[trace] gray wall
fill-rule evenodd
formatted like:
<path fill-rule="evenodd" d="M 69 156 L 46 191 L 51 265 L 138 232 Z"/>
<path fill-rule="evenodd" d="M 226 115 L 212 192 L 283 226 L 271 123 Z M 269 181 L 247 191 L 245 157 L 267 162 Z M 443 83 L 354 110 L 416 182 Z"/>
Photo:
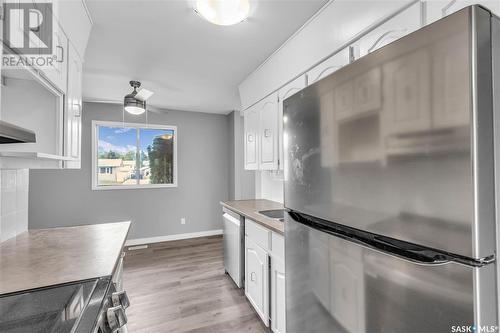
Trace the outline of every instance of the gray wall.
<path fill-rule="evenodd" d="M 235 199 L 255 199 L 255 171 L 248 171 L 244 169 L 244 119 L 239 111 L 233 112 L 234 130 L 233 129 L 234 137 L 233 141 L 234 155 L 234 175 Z"/>
<path fill-rule="evenodd" d="M 230 138 L 229 143 L 229 200 L 251 199 L 255 199 L 255 171 L 248 171 L 244 170 L 244 133 L 243 118 L 239 111 L 232 111 L 228 116 L 229 134 Z"/>
<path fill-rule="evenodd" d="M 222 229 L 220 201 L 228 199 L 229 149 L 228 117 L 224 115 L 217 115 L 191 112 L 171 111 L 164 113 L 149 113 L 149 124 L 178 125 L 178 188 L 111 190 L 91 191 L 91 120 L 122 121 L 122 106 L 113 104 L 85 103 L 83 117 L 82 150 L 82 168 L 78 170 L 30 170 L 29 216 L 29 228 L 40 228 L 131 220 L 133 224 L 128 239 L 132 239 Z M 144 122 L 144 117 L 126 116 L 126 122 Z M 186 217 L 186 224 L 181 226 L 180 217 Z"/>
<path fill-rule="evenodd" d="M 229 141 L 228 164 L 229 162 L 229 178 L 228 182 L 229 188 L 228 197 L 231 201 L 235 199 L 235 145 L 235 140 L 233 139 L 235 135 L 235 128 L 234 124 L 235 120 L 235 115 L 236 111 L 232 111 L 228 116 L 228 134 L 230 139 Z"/>

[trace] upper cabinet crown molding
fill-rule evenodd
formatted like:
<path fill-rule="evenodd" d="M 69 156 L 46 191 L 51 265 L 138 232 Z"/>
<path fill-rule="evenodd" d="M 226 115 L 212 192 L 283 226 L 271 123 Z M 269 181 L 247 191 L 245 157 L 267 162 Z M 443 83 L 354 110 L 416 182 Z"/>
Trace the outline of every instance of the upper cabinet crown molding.
<path fill-rule="evenodd" d="M 338 70 L 344 66 L 436 20 L 477 2 L 500 15 L 500 1 L 496 0 L 430 0 L 388 1 L 382 7 L 379 3 L 366 0 L 352 2 L 332 0 L 239 85 L 240 96 L 245 115 L 246 140 L 245 149 L 245 168 L 251 170 L 282 170 L 284 165 L 283 100 Z M 406 103 L 405 112 L 416 112 L 427 104 L 417 104 L 421 100 L 428 101 L 426 88 L 420 84 L 412 89 L 416 94 L 405 101 L 381 100 L 381 89 L 390 89 L 383 85 L 383 76 L 389 75 L 399 77 L 402 87 L 411 86 L 410 78 L 418 73 L 420 78 L 428 72 L 429 62 L 422 54 L 420 59 L 407 59 L 388 64 L 383 69 L 377 68 L 338 86 L 332 96 L 323 96 L 325 105 L 322 115 L 327 123 L 333 116 L 341 122 L 356 119 L 384 110 L 386 117 L 396 110 L 390 103 Z M 325 144 L 333 139 L 334 133 L 326 126 L 322 126 L 321 139 Z M 456 111 L 449 114 L 458 125 L 463 121 L 463 113 L 457 107 L 447 106 Z M 322 163 L 333 163 L 341 158 L 333 151 L 331 156 L 322 156 Z M 440 64 L 448 62 L 452 59 L 453 51 L 447 53 L 443 51 L 443 56 L 435 61 Z M 427 126 L 430 120 L 422 115 L 418 123 L 407 126 Z M 435 75 L 448 76 L 461 74 L 436 71 Z M 383 129 L 389 133 L 394 129 L 387 121 Z M 439 123 L 439 119 L 432 119 L 435 124 Z M 399 70 L 403 64 L 406 71 Z"/>
<path fill-rule="evenodd" d="M 418 1 L 414 0 L 392 1 L 384 1 L 382 6 L 379 1 L 330 1 L 309 21 L 294 35 L 243 81 L 239 86 L 242 109 L 246 109 L 264 97 L 277 90 L 312 67 L 350 44 L 353 39 L 366 32 L 372 30 L 373 26 L 378 24 L 401 10 Z"/>

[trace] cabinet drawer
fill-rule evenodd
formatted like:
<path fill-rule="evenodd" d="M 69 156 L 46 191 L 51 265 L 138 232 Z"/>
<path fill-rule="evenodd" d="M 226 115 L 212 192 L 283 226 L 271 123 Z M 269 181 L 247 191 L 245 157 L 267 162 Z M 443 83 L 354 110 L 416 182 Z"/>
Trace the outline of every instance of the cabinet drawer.
<path fill-rule="evenodd" d="M 265 250 L 269 250 L 270 248 L 271 231 L 259 225 L 250 219 L 246 219 L 245 224 L 245 235 L 252 239 L 255 243 Z"/>
<path fill-rule="evenodd" d="M 271 236 L 271 252 L 273 256 L 282 260 L 284 260 L 284 237 L 272 231 Z"/>

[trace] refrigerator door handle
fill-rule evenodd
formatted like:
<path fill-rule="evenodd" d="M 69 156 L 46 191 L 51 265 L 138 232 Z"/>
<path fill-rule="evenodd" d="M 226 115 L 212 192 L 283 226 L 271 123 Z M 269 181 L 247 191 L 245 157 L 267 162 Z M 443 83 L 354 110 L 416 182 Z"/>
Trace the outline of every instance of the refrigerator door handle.
<path fill-rule="evenodd" d="M 477 259 L 470 258 L 433 249 L 379 235 L 349 227 L 296 212 L 288 212 L 288 214 L 294 221 L 308 226 L 312 228 L 329 234 L 358 244 L 379 252 L 397 257 L 407 261 L 422 265 L 441 265 L 453 262 L 472 267 L 481 267 L 495 261 L 495 256 L 492 255 L 485 258 Z"/>

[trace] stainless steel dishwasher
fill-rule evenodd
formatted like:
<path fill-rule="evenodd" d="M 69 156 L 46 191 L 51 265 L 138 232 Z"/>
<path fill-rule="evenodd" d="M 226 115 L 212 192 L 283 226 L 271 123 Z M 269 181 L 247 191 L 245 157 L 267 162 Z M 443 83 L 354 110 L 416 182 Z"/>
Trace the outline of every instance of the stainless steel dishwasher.
<path fill-rule="evenodd" d="M 226 272 L 234 281 L 239 288 L 244 287 L 244 217 L 241 216 L 223 207 L 223 217 L 224 233 L 223 237 L 224 251 L 224 267 Z"/>

